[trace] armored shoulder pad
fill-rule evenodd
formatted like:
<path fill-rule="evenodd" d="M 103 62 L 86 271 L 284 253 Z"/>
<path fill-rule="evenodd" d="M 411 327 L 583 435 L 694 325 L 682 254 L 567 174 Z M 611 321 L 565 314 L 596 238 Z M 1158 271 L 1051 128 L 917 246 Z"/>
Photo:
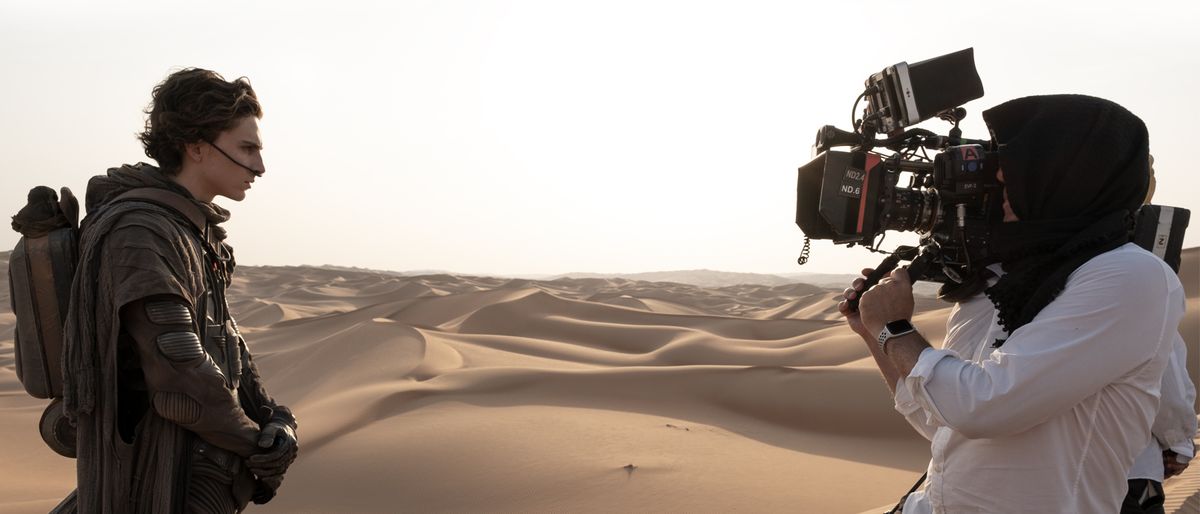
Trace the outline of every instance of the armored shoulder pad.
<path fill-rule="evenodd" d="M 148 319 L 152 322 L 159 325 L 192 325 L 193 321 L 192 315 L 188 307 L 180 303 L 168 301 L 146 302 L 146 311 Z"/>
<path fill-rule="evenodd" d="M 205 354 L 198 336 L 195 332 L 181 332 L 167 332 L 159 335 L 156 339 L 159 350 L 170 360 L 176 362 L 187 362 L 204 356 Z"/>

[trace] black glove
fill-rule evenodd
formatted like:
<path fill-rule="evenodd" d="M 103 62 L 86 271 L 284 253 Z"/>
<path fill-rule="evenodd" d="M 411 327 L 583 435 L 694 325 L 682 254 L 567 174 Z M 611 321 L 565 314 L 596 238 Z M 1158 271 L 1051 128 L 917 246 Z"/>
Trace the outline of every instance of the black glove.
<path fill-rule="evenodd" d="M 282 420 L 274 419 L 260 430 L 259 447 L 265 451 L 251 456 L 246 461 L 249 468 L 259 480 L 271 485 L 271 479 L 275 479 L 273 489 L 277 488 L 288 468 L 295 459 L 298 452 L 298 444 L 293 426 Z"/>
<path fill-rule="evenodd" d="M 284 475 L 277 475 L 275 476 L 256 480 L 255 485 L 255 490 L 251 498 L 254 503 L 259 505 L 268 503 L 276 494 L 277 490 L 281 484 Z"/>

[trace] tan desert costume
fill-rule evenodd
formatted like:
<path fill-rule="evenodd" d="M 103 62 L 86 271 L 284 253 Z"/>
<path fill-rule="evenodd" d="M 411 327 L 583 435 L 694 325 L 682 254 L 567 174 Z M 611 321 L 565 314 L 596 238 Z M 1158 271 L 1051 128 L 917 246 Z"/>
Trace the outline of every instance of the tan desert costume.
<path fill-rule="evenodd" d="M 79 269 L 73 284 L 64 346 L 64 409 L 77 423 L 77 512 L 89 513 L 234 512 L 242 509 L 253 498 L 259 504 L 274 495 L 273 487 L 253 477 L 244 460 L 258 451 L 259 429 L 274 420 L 295 428 L 295 420 L 288 408 L 278 405 L 265 390 L 251 356 L 228 311 L 224 295 L 235 265 L 220 224 L 228 219 L 228 212 L 213 204 L 198 201 L 153 166 L 140 164 L 112 169 L 90 181 L 86 197 L 87 216 L 81 229 Z M 140 200 L 112 202 L 121 195 L 138 188 L 157 188 L 182 197 L 193 209 L 173 209 L 160 203 Z"/>

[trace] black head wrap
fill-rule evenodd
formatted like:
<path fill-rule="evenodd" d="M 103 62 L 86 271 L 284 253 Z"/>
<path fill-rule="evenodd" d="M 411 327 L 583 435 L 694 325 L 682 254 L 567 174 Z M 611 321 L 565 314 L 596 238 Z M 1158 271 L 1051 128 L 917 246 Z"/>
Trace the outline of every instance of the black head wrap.
<path fill-rule="evenodd" d="M 1010 334 L 1033 318 L 1061 292 L 1070 274 L 1089 259 L 1129 242 L 1129 231 L 1132 215 L 1145 199 L 1149 178 L 1148 132 L 1143 121 L 1114 102 L 1082 95 L 1053 95 L 1026 97 L 1006 102 L 982 113 L 1000 152 L 1000 161 L 1009 203 L 1019 220 L 994 226 L 989 249 L 1003 264 L 1007 275 L 986 292 L 998 309 L 1000 322 Z"/>

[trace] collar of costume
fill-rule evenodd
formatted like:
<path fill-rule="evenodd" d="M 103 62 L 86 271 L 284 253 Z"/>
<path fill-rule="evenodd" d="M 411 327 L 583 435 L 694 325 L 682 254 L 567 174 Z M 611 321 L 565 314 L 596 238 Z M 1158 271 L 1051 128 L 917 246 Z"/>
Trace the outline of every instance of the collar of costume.
<path fill-rule="evenodd" d="M 1006 102 L 982 113 L 1000 152 L 1000 163 L 1011 208 L 1021 221 L 997 224 L 993 229 L 989 242 L 989 253 L 1004 265 L 1006 275 L 986 292 L 999 311 L 1000 321 L 1009 334 L 1029 322 L 1062 291 L 1071 272 L 1095 256 L 1127 243 L 1132 215 L 1145 199 L 1149 181 L 1148 132 L 1142 120 L 1114 102 L 1083 95 L 1051 95 L 1027 97 Z"/>
<path fill-rule="evenodd" d="M 93 177 L 89 182 L 84 206 L 89 214 L 106 205 L 118 196 L 130 190 L 145 187 L 155 187 L 168 190 L 194 202 L 205 216 L 216 240 L 223 241 L 226 237 L 226 231 L 218 225 L 230 219 L 230 212 L 214 203 L 199 201 L 186 189 L 156 167 L 145 163 L 140 163 L 108 169 L 106 174 Z"/>

